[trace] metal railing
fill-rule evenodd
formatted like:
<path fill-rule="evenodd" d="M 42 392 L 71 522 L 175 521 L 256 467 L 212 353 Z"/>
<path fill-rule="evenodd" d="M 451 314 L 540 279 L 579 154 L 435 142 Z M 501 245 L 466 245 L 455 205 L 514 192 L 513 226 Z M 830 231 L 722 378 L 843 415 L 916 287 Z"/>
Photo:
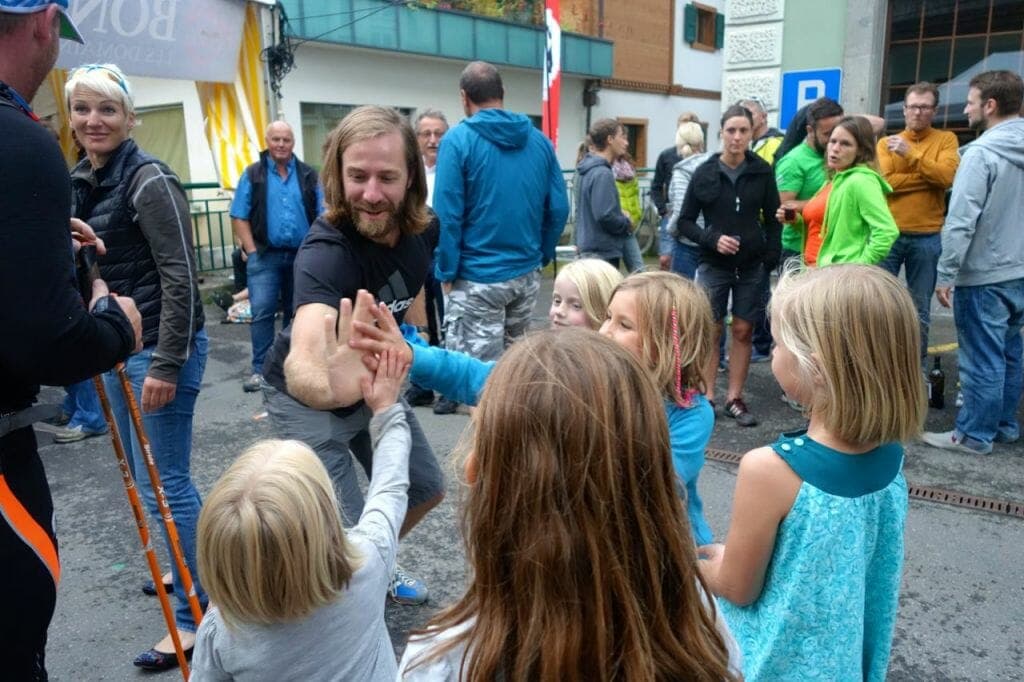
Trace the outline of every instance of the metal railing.
<path fill-rule="evenodd" d="M 229 212 L 232 196 L 224 192 L 219 192 L 217 196 L 198 197 L 195 195 L 212 194 L 208 192 L 196 192 L 196 190 L 221 190 L 219 183 L 184 183 L 184 188 L 189 199 L 190 212 L 193 225 L 193 239 L 198 271 L 210 271 L 232 268 L 231 255 L 234 249 L 233 232 Z"/>

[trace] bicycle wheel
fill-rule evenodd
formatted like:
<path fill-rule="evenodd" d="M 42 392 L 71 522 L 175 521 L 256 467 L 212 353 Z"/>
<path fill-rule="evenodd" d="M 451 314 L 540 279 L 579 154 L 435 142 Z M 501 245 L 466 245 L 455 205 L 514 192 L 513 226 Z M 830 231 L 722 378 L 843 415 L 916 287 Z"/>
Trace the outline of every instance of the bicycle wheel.
<path fill-rule="evenodd" d="M 641 254 L 647 255 L 656 244 L 658 239 L 658 231 L 660 220 L 657 212 L 652 206 L 648 206 L 643 215 L 639 225 L 635 233 L 636 238 L 640 248 Z"/>

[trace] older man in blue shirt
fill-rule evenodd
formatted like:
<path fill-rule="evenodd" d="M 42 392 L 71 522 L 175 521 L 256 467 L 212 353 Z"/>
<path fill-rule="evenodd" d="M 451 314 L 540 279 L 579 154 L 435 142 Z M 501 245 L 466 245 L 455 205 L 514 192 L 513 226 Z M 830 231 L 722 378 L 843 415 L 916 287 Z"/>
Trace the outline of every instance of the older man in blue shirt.
<path fill-rule="evenodd" d="M 234 232 L 244 255 L 251 308 L 252 376 L 243 383 L 243 389 L 248 392 L 260 391 L 264 384 L 262 373 L 263 360 L 273 341 L 275 332 L 274 321 L 279 299 L 283 302 L 282 328 L 287 326 L 291 318 L 293 282 L 292 270 L 295 254 L 316 216 L 322 211 L 323 197 L 316 170 L 294 157 L 294 135 L 290 124 L 278 120 L 268 126 L 265 138 L 267 147 L 260 155 L 260 160 L 247 168 L 240 178 L 230 210 Z"/>

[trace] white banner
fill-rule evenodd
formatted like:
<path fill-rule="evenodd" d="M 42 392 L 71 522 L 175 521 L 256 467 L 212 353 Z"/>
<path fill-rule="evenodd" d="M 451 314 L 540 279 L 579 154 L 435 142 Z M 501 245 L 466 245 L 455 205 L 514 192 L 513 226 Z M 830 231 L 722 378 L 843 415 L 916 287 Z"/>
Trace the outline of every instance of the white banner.
<path fill-rule="evenodd" d="M 245 0 L 70 0 L 70 14 L 85 40 L 85 45 L 63 39 L 57 66 L 70 69 L 86 63 L 115 63 L 128 75 L 215 82 L 233 82 L 237 73 L 238 55 L 245 15 Z"/>

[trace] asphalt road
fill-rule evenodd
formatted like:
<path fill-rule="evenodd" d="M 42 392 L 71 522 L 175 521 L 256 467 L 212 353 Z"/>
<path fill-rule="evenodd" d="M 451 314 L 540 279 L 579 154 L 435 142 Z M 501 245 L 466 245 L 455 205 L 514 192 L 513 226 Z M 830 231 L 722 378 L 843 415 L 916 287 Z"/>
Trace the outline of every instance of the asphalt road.
<path fill-rule="evenodd" d="M 1024 650 L 1020 636 L 1024 615 L 1024 519 L 912 499 L 906 527 L 907 554 L 890 680 L 1024 680 Z M 53 493 L 63 570 L 56 613 L 49 633 L 48 668 L 53 680 L 176 679 L 178 671 L 149 676 L 132 667 L 131 659 L 163 636 L 165 630 L 157 599 L 143 595 L 139 589 L 148 574 L 109 440 L 96 438 L 69 445 L 56 445 L 44 426 L 38 434 Z M 247 374 L 250 348 L 247 326 L 218 324 L 220 310 L 207 309 L 211 351 L 195 420 L 193 472 L 200 491 L 206 493 L 231 460 L 251 442 L 272 435 L 258 395 L 243 393 L 240 384 Z M 420 607 L 388 606 L 387 620 L 399 654 L 410 629 L 422 626 L 435 611 L 457 598 L 467 576 L 457 518 L 461 490 L 452 452 L 468 419 L 465 415 L 436 416 L 427 408 L 417 408 L 417 415 L 448 474 L 448 497 L 404 540 L 399 557 L 407 570 L 425 580 L 433 593 L 429 604 Z M 911 483 L 952 489 L 974 495 L 1024 501 L 1024 444 L 998 445 L 990 457 L 965 457 L 910 443 L 905 472 Z M 780 402 L 768 364 L 753 364 L 747 392 L 749 405 L 762 420 L 759 426 L 745 429 L 720 417 L 711 446 L 739 453 L 771 441 L 781 431 L 801 426 L 801 416 Z M 734 465 L 708 461 L 700 481 L 708 519 L 718 538 L 726 532 L 735 476 Z M 943 355 L 947 376 L 947 410 L 930 412 L 928 429 L 951 429 L 956 376 L 954 352 Z M 950 316 L 938 310 L 931 341 L 936 345 L 956 341 Z M 551 285 L 547 279 L 538 304 L 536 325 L 544 326 Z M 57 401 L 60 391 L 47 388 L 43 397 Z"/>

